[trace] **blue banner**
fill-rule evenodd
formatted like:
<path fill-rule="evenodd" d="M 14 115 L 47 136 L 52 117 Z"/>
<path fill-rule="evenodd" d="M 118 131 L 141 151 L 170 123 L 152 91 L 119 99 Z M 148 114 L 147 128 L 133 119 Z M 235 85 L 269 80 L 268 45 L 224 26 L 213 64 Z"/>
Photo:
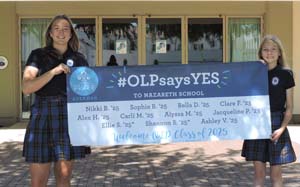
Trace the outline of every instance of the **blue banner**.
<path fill-rule="evenodd" d="M 229 97 L 238 96 L 261 95 L 268 95 L 267 79 L 266 72 L 266 66 L 259 62 L 244 62 L 240 63 L 229 63 L 225 64 L 217 63 L 212 63 L 192 65 L 183 65 L 157 66 L 150 66 L 94 67 L 95 68 L 80 67 L 72 70 L 72 74 L 68 78 L 68 102 L 108 101 L 144 100 L 153 99 L 174 99 L 187 98 L 210 97 Z M 255 70 L 255 73 L 251 74 L 247 72 Z M 247 84 L 251 81 L 252 84 Z"/>
<path fill-rule="evenodd" d="M 190 141 L 200 141 L 230 139 L 245 139 L 268 138 L 271 133 L 268 88 L 267 66 L 259 62 L 236 62 L 234 63 L 206 63 L 194 65 L 146 66 L 100 67 L 82 67 L 72 68 L 71 73 L 67 76 L 69 131 L 72 144 L 77 145 L 104 145 L 158 143 Z"/>

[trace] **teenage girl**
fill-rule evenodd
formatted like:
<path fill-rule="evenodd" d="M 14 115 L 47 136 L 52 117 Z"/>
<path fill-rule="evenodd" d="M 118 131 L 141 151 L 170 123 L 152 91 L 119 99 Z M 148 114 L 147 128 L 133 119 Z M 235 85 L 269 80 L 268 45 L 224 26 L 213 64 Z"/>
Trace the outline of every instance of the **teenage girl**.
<path fill-rule="evenodd" d="M 275 187 L 282 187 L 283 185 L 281 165 L 284 164 L 294 162 L 296 158 L 292 145 L 287 126 L 292 117 L 293 103 L 292 94 L 293 96 L 293 88 L 295 84 L 293 77 L 292 71 L 287 68 L 284 50 L 280 41 L 275 35 L 266 35 L 263 39 L 259 49 L 258 56 L 262 60 L 268 65 L 268 73 L 269 91 L 271 115 L 272 131 L 271 139 L 249 140 L 245 140 L 243 145 L 242 156 L 248 161 L 253 161 L 254 167 L 254 187 L 263 187 L 264 185 L 266 174 L 266 162 L 270 162 L 270 171 L 272 186 Z"/>
<path fill-rule="evenodd" d="M 73 160 L 85 157 L 91 151 L 89 147 L 79 146 L 71 146 L 70 139 L 68 132 L 66 80 L 66 74 L 70 72 L 70 67 L 83 66 L 89 66 L 83 55 L 78 52 L 79 45 L 79 41 L 74 30 L 70 19 L 65 15 L 57 15 L 50 23 L 46 31 L 46 47 L 33 50 L 30 55 L 27 61 L 23 76 L 23 93 L 28 94 L 35 93 L 35 100 L 31 110 L 31 116 L 26 131 L 23 148 L 23 154 L 25 161 L 30 164 L 31 186 L 36 187 L 46 187 L 50 172 L 51 163 L 54 163 L 54 172 L 56 180 L 56 186 L 61 187 L 69 187 L 72 173 Z"/>

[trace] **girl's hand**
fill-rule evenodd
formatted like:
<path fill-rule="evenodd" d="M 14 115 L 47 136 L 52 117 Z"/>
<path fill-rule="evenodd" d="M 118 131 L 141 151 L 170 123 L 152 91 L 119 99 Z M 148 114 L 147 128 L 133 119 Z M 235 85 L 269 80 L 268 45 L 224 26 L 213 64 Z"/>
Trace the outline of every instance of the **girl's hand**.
<path fill-rule="evenodd" d="M 52 71 L 54 75 L 58 75 L 62 73 L 66 73 L 64 74 L 70 73 L 70 68 L 66 65 L 62 63 L 60 64 L 53 69 Z"/>
<path fill-rule="evenodd" d="M 285 129 L 286 128 L 282 127 L 280 128 L 276 130 L 275 130 L 271 136 L 271 141 L 276 142 L 277 142 L 280 137 L 284 131 Z"/>
<path fill-rule="evenodd" d="M 259 61 L 264 64 L 266 65 L 267 63 L 262 59 L 259 60 Z"/>

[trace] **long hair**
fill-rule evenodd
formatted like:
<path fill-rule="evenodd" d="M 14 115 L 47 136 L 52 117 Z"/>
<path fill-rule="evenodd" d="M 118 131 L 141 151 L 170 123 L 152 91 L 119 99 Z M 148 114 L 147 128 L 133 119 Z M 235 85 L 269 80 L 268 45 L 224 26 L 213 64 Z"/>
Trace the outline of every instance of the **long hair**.
<path fill-rule="evenodd" d="M 69 46 L 72 50 L 77 52 L 79 48 L 79 41 L 75 31 L 72 25 L 73 25 L 71 20 L 64 14 L 60 15 L 58 15 L 54 17 L 48 26 L 45 34 L 46 42 L 46 47 L 54 46 L 53 45 L 53 40 L 50 35 L 51 30 L 54 23 L 58 20 L 62 19 L 66 20 L 69 24 L 71 32 L 71 37 L 68 42 L 68 48 Z"/>
<path fill-rule="evenodd" d="M 280 52 L 277 62 L 277 64 L 285 68 L 288 68 L 288 65 L 286 61 L 286 57 L 284 49 L 282 44 L 280 40 L 277 36 L 273 35 L 266 35 L 263 39 L 261 43 L 259 48 L 258 55 L 259 59 L 263 59 L 262 54 L 262 48 L 265 43 L 269 41 L 271 41 L 276 44 L 279 50 L 279 54 Z"/>

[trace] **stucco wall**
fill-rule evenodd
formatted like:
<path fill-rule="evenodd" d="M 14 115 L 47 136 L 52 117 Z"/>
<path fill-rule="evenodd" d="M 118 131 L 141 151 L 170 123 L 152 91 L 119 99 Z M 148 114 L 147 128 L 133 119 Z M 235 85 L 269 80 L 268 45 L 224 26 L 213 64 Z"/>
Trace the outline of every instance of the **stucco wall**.
<path fill-rule="evenodd" d="M 293 38 L 292 31 L 292 26 L 293 22 L 292 17 L 292 4 L 290 1 L 289 3 L 283 2 L 267 2 L 265 18 L 265 34 L 274 34 L 278 36 L 282 42 L 285 50 L 286 50 L 286 54 L 289 65 L 292 66 L 292 42 Z"/>
<path fill-rule="evenodd" d="M 118 2 L 114 1 L 100 2 L 95 2 L 92 1 L 88 2 L 17 2 L 17 13 L 20 15 L 51 15 L 62 12 L 69 15 L 111 15 L 143 15 L 170 15 L 174 16 L 191 15 L 203 15 L 207 16 L 212 15 L 226 14 L 235 15 L 253 15 L 262 14 L 265 9 L 265 2 L 256 2 L 252 1 L 246 2 L 226 2 L 224 1 L 218 2 L 201 1 L 197 2 L 175 1 L 157 2 L 159 1 L 151 2 L 144 1 L 142 2 L 133 1 L 129 2 Z"/>
<path fill-rule="evenodd" d="M 18 78 L 19 80 L 18 74 L 19 76 L 18 69 L 18 60 L 17 56 L 18 52 L 17 41 L 17 20 L 15 12 L 15 3 L 10 2 L 0 2 L 0 23 L 1 27 L 0 32 L 0 39 L 1 43 L 0 48 L 0 55 L 5 56 L 8 60 L 8 66 L 4 69 L 0 71 L 0 83 L 1 87 L 0 94 L 0 125 L 7 123 L 13 122 L 17 120 L 19 103 L 17 95 L 19 85 Z"/>
<path fill-rule="evenodd" d="M 293 66 L 294 77 L 296 82 L 296 86 L 294 90 L 294 114 L 298 114 L 295 116 L 295 120 L 299 123 L 300 123 L 300 70 L 300 34 L 299 36 L 300 30 L 300 21 L 299 23 L 300 17 L 300 2 L 293 2 L 293 35 L 292 33 L 293 39 Z"/>

